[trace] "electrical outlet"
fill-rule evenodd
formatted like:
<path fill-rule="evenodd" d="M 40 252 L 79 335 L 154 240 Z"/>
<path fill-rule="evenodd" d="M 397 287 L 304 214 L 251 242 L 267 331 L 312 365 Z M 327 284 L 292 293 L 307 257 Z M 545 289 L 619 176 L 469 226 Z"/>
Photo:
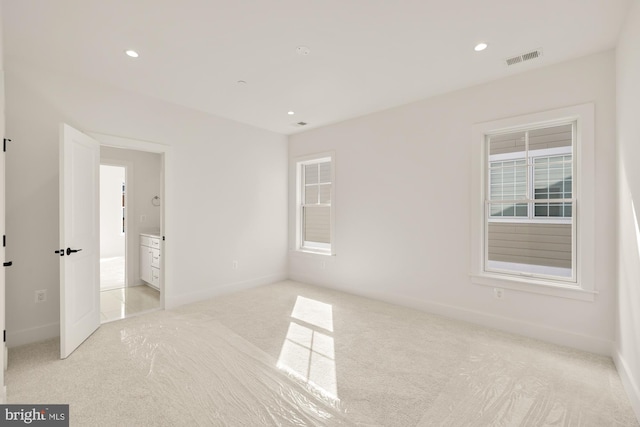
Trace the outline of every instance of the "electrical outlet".
<path fill-rule="evenodd" d="M 147 218 L 147 216 L 143 214 L 144 215 L 140 215 L 140 221 L 141 223 L 146 222 Z"/>
<path fill-rule="evenodd" d="M 36 290 L 35 293 L 35 302 L 38 303 L 45 302 L 46 300 L 46 290 Z"/>
<path fill-rule="evenodd" d="M 500 288 L 494 288 L 494 295 L 495 299 L 503 299 L 504 295 L 504 289 Z"/>
<path fill-rule="evenodd" d="M 237 260 L 234 260 L 232 263 L 232 268 L 235 270 L 237 270 L 239 266 L 239 264 Z"/>

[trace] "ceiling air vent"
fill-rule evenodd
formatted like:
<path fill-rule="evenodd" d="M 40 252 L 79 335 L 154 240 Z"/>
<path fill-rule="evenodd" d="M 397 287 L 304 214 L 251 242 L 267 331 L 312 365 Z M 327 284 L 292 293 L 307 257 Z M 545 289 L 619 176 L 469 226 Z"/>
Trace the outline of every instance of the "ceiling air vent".
<path fill-rule="evenodd" d="M 505 61 L 507 66 L 511 66 L 519 63 L 535 59 L 541 57 L 543 53 L 542 49 L 538 49 L 533 51 L 532 51 L 508 58 Z"/>
<path fill-rule="evenodd" d="M 300 126 L 306 126 L 307 124 L 306 122 L 300 121 L 302 122 L 298 122 L 297 125 Z"/>

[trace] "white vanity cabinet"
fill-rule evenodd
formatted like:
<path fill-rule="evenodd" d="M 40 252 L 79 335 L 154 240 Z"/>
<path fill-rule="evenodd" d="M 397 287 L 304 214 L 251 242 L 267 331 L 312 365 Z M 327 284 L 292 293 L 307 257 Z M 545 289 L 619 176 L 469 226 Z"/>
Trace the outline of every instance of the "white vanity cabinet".
<path fill-rule="evenodd" d="M 152 234 L 141 233 L 140 236 L 140 275 L 142 280 L 151 286 L 159 290 L 160 284 L 160 259 L 161 253 L 160 236 Z"/>

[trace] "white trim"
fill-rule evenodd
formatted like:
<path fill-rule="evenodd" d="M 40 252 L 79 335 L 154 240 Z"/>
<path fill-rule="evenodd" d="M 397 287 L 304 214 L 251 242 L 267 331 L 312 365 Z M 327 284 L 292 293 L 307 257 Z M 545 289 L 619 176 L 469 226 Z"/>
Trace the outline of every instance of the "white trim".
<path fill-rule="evenodd" d="M 321 252 L 311 251 L 304 249 L 296 249 L 298 250 L 291 249 L 293 250 L 289 250 L 289 255 L 292 256 L 298 256 L 296 255 L 305 256 L 317 256 L 315 255 L 327 256 L 331 257 L 336 256 L 336 255 L 329 252 Z"/>
<path fill-rule="evenodd" d="M 162 200 L 161 211 L 161 236 L 167 236 L 167 240 L 161 241 L 162 247 L 160 289 L 160 306 L 162 310 L 167 307 L 166 302 L 172 295 L 175 291 L 173 285 L 173 266 L 174 262 L 172 254 L 171 233 L 173 229 L 173 210 L 171 202 L 173 199 L 173 187 L 167 184 L 173 183 L 173 166 L 172 147 L 164 144 L 92 132 L 85 132 L 89 135 L 99 141 L 101 145 L 130 150 L 135 150 L 153 153 L 161 154 L 161 187 L 160 196 Z"/>
<path fill-rule="evenodd" d="M 622 382 L 624 388 L 628 396 L 633 410 L 639 423 L 640 423 L 640 386 L 634 379 L 629 370 L 628 365 L 622 357 L 622 356 L 616 348 L 612 353 L 612 357 L 617 370 Z"/>
<path fill-rule="evenodd" d="M 572 147 L 568 146 L 559 147 L 549 148 L 534 150 L 529 150 L 528 153 L 529 153 L 528 158 L 548 157 L 560 155 L 565 155 L 572 154 Z M 499 161 L 522 160 L 527 160 L 527 157 L 522 157 L 521 152 L 511 152 L 509 153 L 503 153 L 499 154 L 489 155 L 489 161 Z"/>
<path fill-rule="evenodd" d="M 401 296 L 384 292 L 368 291 L 365 286 L 341 287 L 321 282 L 310 276 L 295 274 L 290 274 L 290 280 L 338 290 L 388 303 L 399 305 L 454 319 L 535 339 L 602 355 L 610 356 L 613 345 L 612 341 L 592 336 L 578 334 L 568 331 L 549 327 L 508 317 L 498 316 L 488 312 L 484 312 L 437 303 L 417 298 Z"/>
<path fill-rule="evenodd" d="M 569 285 L 567 280 L 564 284 L 558 280 L 547 280 L 536 277 L 529 277 L 525 275 L 518 277 L 514 274 L 484 273 L 485 274 L 470 275 L 472 283 L 483 286 L 503 288 L 557 297 L 587 301 L 594 301 L 598 292 L 584 290 L 574 285 Z"/>
<path fill-rule="evenodd" d="M 564 277 L 568 279 L 571 277 L 571 269 L 569 268 L 558 267 L 542 265 L 528 264 L 489 260 L 487 266 L 489 268 L 493 271 L 504 271 L 508 274 L 512 274 L 519 271 L 521 275 L 534 274 L 542 276 L 549 276 L 549 278 L 560 277 Z"/>
<path fill-rule="evenodd" d="M 471 182 L 471 212 L 470 267 L 472 283 L 489 286 L 508 287 L 526 292 L 532 292 L 593 302 L 593 297 L 596 293 L 595 280 L 595 232 L 594 197 L 595 143 L 594 104 L 590 103 L 493 121 L 474 125 L 472 131 Z M 511 133 L 518 130 L 541 128 L 576 120 L 576 140 L 579 147 L 574 152 L 576 168 L 574 183 L 574 194 L 579 203 L 574 206 L 576 220 L 572 222 L 577 230 L 573 233 L 575 238 L 573 255 L 576 267 L 575 289 L 568 290 L 566 281 L 557 281 L 534 279 L 513 275 L 500 275 L 487 273 L 484 269 L 484 261 L 486 252 L 484 234 L 487 222 L 485 220 L 486 210 L 484 196 L 487 180 L 485 164 L 485 139 L 487 134 Z M 549 291 L 556 286 L 559 291 Z M 592 297 L 584 298 L 585 292 Z"/>
<path fill-rule="evenodd" d="M 35 327 L 22 329 L 17 331 L 7 331 L 7 348 L 15 347 L 58 337 L 60 336 L 60 322 L 56 322 Z"/>
<path fill-rule="evenodd" d="M 566 225 L 572 223 L 572 218 L 560 219 L 557 217 L 541 217 L 534 219 L 529 218 L 525 217 L 500 217 L 502 218 L 495 217 L 497 218 L 489 218 L 488 221 L 490 223 L 512 223 L 535 224 L 551 224 L 549 225 L 558 224 L 562 224 Z M 565 199 L 560 199 L 561 201 Z"/>

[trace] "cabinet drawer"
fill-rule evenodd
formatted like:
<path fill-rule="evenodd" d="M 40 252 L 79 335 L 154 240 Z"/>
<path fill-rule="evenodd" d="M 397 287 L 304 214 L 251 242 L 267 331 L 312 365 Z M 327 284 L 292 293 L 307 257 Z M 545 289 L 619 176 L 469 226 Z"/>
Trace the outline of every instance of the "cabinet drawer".
<path fill-rule="evenodd" d="M 160 250 L 158 249 L 151 249 L 151 266 L 154 267 L 159 268 L 160 266 Z"/>
<path fill-rule="evenodd" d="M 160 240 L 157 238 L 150 238 L 150 244 L 149 246 L 153 248 L 159 249 L 160 247 Z"/>
<path fill-rule="evenodd" d="M 150 247 L 151 245 L 150 241 L 152 240 L 151 238 L 147 236 L 141 235 L 140 238 L 140 242 L 141 246 L 145 246 Z"/>

